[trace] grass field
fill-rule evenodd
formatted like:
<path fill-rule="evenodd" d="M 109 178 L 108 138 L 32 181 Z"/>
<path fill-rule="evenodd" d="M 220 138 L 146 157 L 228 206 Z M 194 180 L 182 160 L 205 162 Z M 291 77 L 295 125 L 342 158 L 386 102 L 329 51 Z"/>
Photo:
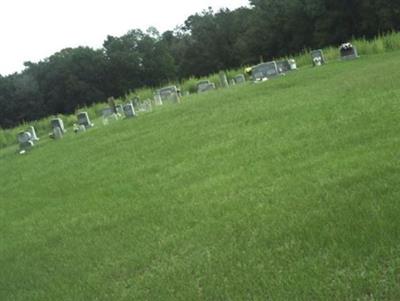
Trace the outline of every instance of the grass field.
<path fill-rule="evenodd" d="M 0 150 L 0 300 L 289 300 L 400 300 L 400 51 L 385 54 L 365 56 L 356 61 L 346 62 L 333 61 L 318 69 L 306 68 L 278 79 L 255 85 L 250 84 L 188 97 L 182 104 L 165 106 L 134 120 L 124 120 L 106 127 L 100 126 L 77 136 L 70 132 L 62 141 L 42 140 L 36 149 L 24 156 L 15 155 L 15 147 Z"/>

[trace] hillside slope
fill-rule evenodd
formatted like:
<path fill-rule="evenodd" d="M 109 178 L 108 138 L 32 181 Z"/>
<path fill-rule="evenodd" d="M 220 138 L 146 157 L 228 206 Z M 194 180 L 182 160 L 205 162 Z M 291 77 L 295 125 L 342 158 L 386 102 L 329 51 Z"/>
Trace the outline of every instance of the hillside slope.
<path fill-rule="evenodd" d="M 400 51 L 389 54 L 365 57 L 353 62 L 334 62 L 317 69 L 307 68 L 278 79 L 256 85 L 247 85 L 190 97 L 183 104 L 166 106 L 134 120 L 126 120 L 76 136 L 70 133 L 61 141 L 44 141 L 27 156 L 18 156 L 9 149 L 0 151 L 0 300 L 358 300 L 400 300 L 400 70 L 398 66 Z"/>

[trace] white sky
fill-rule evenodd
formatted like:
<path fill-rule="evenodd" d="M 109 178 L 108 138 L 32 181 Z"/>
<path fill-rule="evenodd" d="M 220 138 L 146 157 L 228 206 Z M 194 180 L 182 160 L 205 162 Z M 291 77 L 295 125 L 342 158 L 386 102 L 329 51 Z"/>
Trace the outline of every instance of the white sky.
<path fill-rule="evenodd" d="M 23 70 L 23 62 L 28 61 L 37 62 L 66 47 L 89 46 L 95 48 L 100 48 L 107 35 L 121 36 L 131 29 L 139 28 L 144 30 L 151 26 L 155 26 L 160 32 L 173 29 L 184 22 L 188 16 L 206 9 L 210 6 L 216 11 L 222 7 L 235 8 L 248 5 L 249 0 L 128 0 L 0 0 L 0 72 L 2 76 Z"/>

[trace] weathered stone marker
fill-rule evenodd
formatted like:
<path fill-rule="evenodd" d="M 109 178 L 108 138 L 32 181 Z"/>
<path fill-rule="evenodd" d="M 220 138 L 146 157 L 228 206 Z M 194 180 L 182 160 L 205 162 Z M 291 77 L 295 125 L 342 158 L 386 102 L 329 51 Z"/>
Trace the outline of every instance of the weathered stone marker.
<path fill-rule="evenodd" d="M 64 134 L 60 127 L 54 127 L 52 133 L 52 138 L 56 140 L 63 138 L 63 134 Z"/>
<path fill-rule="evenodd" d="M 94 126 L 93 122 L 92 124 L 89 117 L 89 116 L 87 112 L 81 112 L 77 114 L 78 125 L 83 125 L 86 129 Z"/>
<path fill-rule="evenodd" d="M 134 107 L 132 103 L 128 103 L 123 106 L 124 113 L 126 117 L 127 118 L 131 118 L 136 116 L 136 115 Z"/>
<path fill-rule="evenodd" d="M 61 131 L 63 135 L 66 131 L 65 126 L 64 128 L 64 124 L 62 120 L 63 119 L 57 118 L 50 120 L 51 127 L 54 131 L 54 128 L 59 128 Z"/>
<path fill-rule="evenodd" d="M 123 106 L 120 104 L 119 104 L 115 106 L 116 110 L 116 112 L 122 116 L 124 113 Z"/>
<path fill-rule="evenodd" d="M 359 57 L 358 52 L 356 46 L 355 46 L 350 43 L 343 43 L 339 48 L 340 54 L 340 58 L 343 60 L 348 60 L 355 59 Z"/>
<path fill-rule="evenodd" d="M 221 71 L 219 74 L 219 78 L 221 83 L 221 86 L 225 88 L 228 88 L 229 86 L 228 80 L 225 72 Z"/>
<path fill-rule="evenodd" d="M 289 59 L 288 62 L 290 66 L 290 69 L 293 70 L 297 70 L 297 64 L 295 60 L 296 59 Z"/>
<path fill-rule="evenodd" d="M 160 94 L 156 93 L 154 95 L 154 102 L 156 106 L 160 106 L 163 105 L 163 104 Z"/>
<path fill-rule="evenodd" d="M 27 132 L 29 132 L 30 133 L 32 137 L 32 141 L 38 141 L 40 140 L 37 135 L 34 127 L 33 126 L 29 126 L 31 127 L 28 127 Z"/>
<path fill-rule="evenodd" d="M 17 139 L 19 144 L 20 152 L 21 153 L 30 149 L 34 146 L 33 138 L 30 132 L 26 131 L 22 131 L 17 134 Z"/>
<path fill-rule="evenodd" d="M 165 87 L 159 90 L 157 94 L 160 95 L 162 102 L 168 101 L 170 102 L 179 103 L 180 101 L 180 93 L 179 89 L 175 86 L 167 86 L 169 87 Z"/>
<path fill-rule="evenodd" d="M 257 81 L 261 81 L 275 77 L 279 75 L 280 73 L 278 69 L 278 67 L 275 61 L 270 61 L 272 62 L 262 63 L 253 67 L 252 68 L 252 74 L 253 80 Z"/>
<path fill-rule="evenodd" d="M 211 90 L 215 90 L 215 84 L 207 80 L 205 80 L 198 82 L 197 87 L 197 89 L 198 93 L 201 93 L 206 92 Z"/>
<path fill-rule="evenodd" d="M 314 67 L 316 66 L 320 66 L 324 64 L 326 64 L 326 60 L 324 56 L 323 50 L 321 49 L 317 50 L 312 50 L 310 54 L 311 54 L 312 62 Z"/>
<path fill-rule="evenodd" d="M 103 123 L 104 125 L 108 125 L 110 121 L 115 121 L 119 120 L 119 115 L 115 113 L 113 108 L 109 107 L 102 109 L 101 114 L 102 112 Z"/>
<path fill-rule="evenodd" d="M 235 83 L 240 84 L 245 83 L 246 81 L 246 79 L 244 75 L 242 74 L 240 74 L 236 76 L 235 77 L 234 79 Z"/>

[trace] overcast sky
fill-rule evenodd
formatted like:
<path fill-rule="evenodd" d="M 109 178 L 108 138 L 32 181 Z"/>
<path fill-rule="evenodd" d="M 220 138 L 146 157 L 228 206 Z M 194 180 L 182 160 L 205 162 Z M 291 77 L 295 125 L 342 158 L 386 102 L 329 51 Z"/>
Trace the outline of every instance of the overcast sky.
<path fill-rule="evenodd" d="M 211 6 L 215 11 L 222 7 L 235 8 L 248 5 L 249 0 L 139 0 L 4 0 L 0 0 L 0 74 L 5 75 L 22 70 L 24 61 L 37 62 L 66 47 L 89 46 L 99 49 L 107 35 L 121 36 L 131 29 L 139 28 L 144 30 L 151 26 L 155 26 L 160 32 L 174 28 L 184 22 L 188 16 Z"/>

